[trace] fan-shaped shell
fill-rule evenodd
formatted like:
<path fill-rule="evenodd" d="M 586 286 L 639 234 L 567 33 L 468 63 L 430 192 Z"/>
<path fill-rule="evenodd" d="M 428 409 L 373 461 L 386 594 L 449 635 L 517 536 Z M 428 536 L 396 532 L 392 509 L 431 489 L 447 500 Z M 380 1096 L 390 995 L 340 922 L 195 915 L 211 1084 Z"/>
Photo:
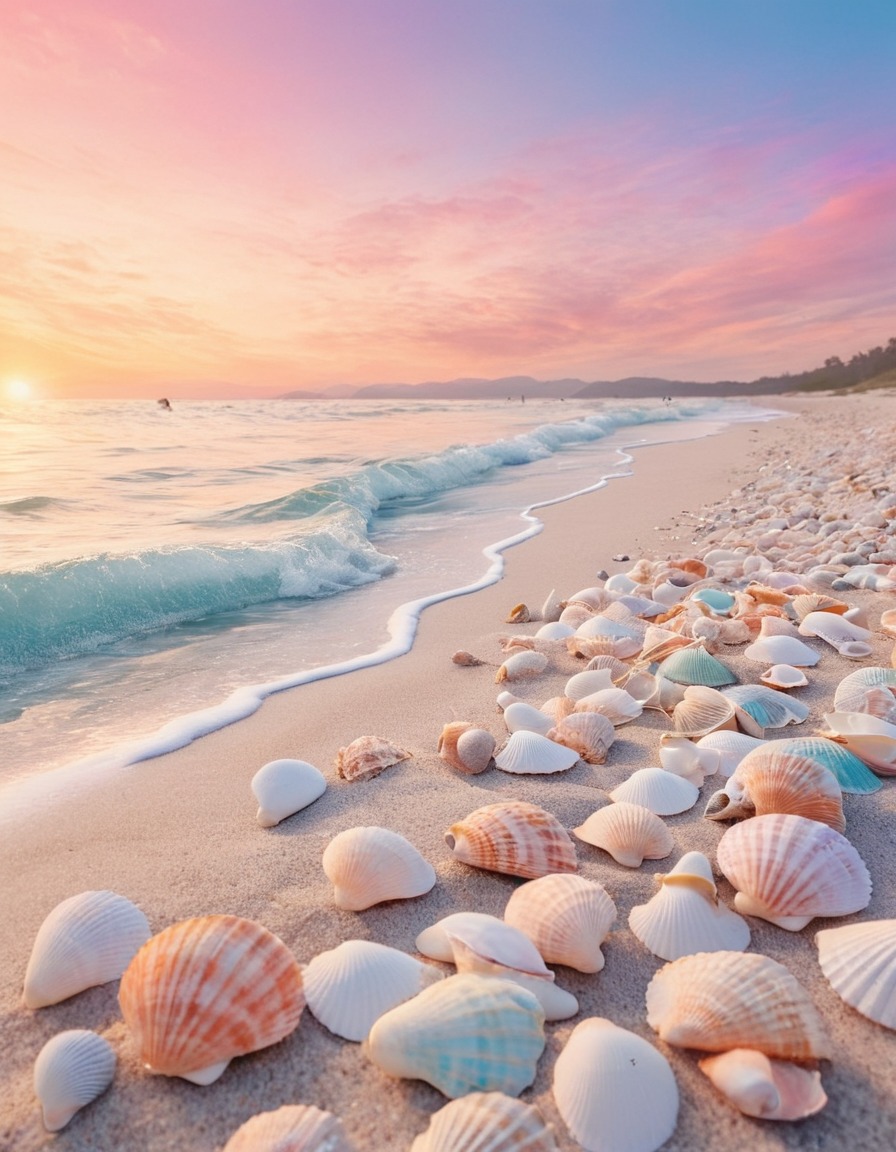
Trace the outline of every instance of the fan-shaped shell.
<path fill-rule="evenodd" d="M 286 1105 L 274 1110 L 260 1113 L 250 1118 L 233 1133 L 222 1152 L 353 1152 L 353 1146 L 348 1142 L 341 1121 L 333 1114 L 310 1105 Z"/>
<path fill-rule="evenodd" d="M 418 951 L 434 960 L 440 960 L 447 964 L 454 964 L 454 946 L 450 939 L 458 927 L 467 927 L 473 924 L 478 925 L 484 933 L 489 931 L 502 932 L 506 926 L 502 920 L 485 912 L 452 912 L 450 916 L 444 916 L 423 930 L 417 938 L 416 945 Z M 532 951 L 527 949 L 527 956 L 532 957 Z"/>
<path fill-rule="evenodd" d="M 699 1060 L 699 1067 L 726 1099 L 746 1115 L 767 1120 L 800 1120 L 821 1110 L 827 1101 L 818 1070 L 806 1069 L 787 1061 L 773 1060 L 753 1049 L 737 1048 L 725 1053 Z"/>
<path fill-rule="evenodd" d="M 623 801 L 643 806 L 659 816 L 678 814 L 693 807 L 699 796 L 699 789 L 688 780 L 658 767 L 637 770 L 609 794 L 612 801 Z"/>
<path fill-rule="evenodd" d="M 467 774 L 477 774 L 487 769 L 491 762 L 496 743 L 494 736 L 487 731 L 464 722 L 450 722 L 444 726 L 438 742 L 437 750 L 441 758 L 452 767 Z"/>
<path fill-rule="evenodd" d="M 333 838 L 323 853 L 322 864 L 325 873 L 334 886 L 334 897 L 337 907 L 353 911 L 359 911 L 388 900 L 411 898 L 425 894 L 434 886 L 436 877 L 433 868 L 410 842 L 396 832 L 377 826 L 348 828 Z"/>
<path fill-rule="evenodd" d="M 558 1152 L 550 1125 L 546 1124 L 537 1108 L 498 1092 L 470 1093 L 449 1103 L 432 1115 L 428 1129 L 414 1140 L 409 1152 Z"/>
<path fill-rule="evenodd" d="M 722 690 L 724 695 L 751 718 L 760 729 L 783 727 L 790 723 L 800 723 L 808 717 L 810 709 L 806 704 L 787 695 L 758 684 L 748 684 Z M 739 713 L 738 719 L 743 727 L 743 718 Z M 756 731 L 751 735 L 760 735 Z"/>
<path fill-rule="evenodd" d="M 533 651 L 523 651 L 510 656 L 499 668 L 495 678 L 497 683 L 501 683 L 506 680 L 513 680 L 536 676 L 542 673 L 548 666 L 548 658 L 544 653 Z"/>
<path fill-rule="evenodd" d="M 864 863 L 852 844 L 832 828 L 798 815 L 769 814 L 753 818 L 726 830 L 718 844 L 717 859 L 721 871 L 736 889 L 735 906 L 742 914 L 759 916 L 791 931 L 798 931 L 816 916 L 840 916 L 859 911 L 870 903 L 871 881 Z"/>
<path fill-rule="evenodd" d="M 24 1004 L 31 1009 L 58 1003 L 86 989 L 119 978 L 142 944 L 151 937 L 149 925 L 144 913 L 129 900 L 111 891 L 102 890 L 82 892 L 61 902 L 47 916 L 36 935 L 24 980 Z"/>
<path fill-rule="evenodd" d="M 803 620 L 808 614 L 820 611 L 824 611 L 842 615 L 849 609 L 849 604 L 825 594 L 815 593 L 802 593 L 792 597 L 791 606 L 799 621 Z"/>
<path fill-rule="evenodd" d="M 385 769 L 409 758 L 411 754 L 387 739 L 377 736 L 360 736 L 348 745 L 337 750 L 336 766 L 339 776 L 351 782 L 368 780 L 378 775 Z"/>
<path fill-rule="evenodd" d="M 118 1000 L 141 1061 L 154 1073 L 179 1076 L 205 1086 L 220 1077 L 231 1059 L 279 1042 L 297 1027 L 304 1005 L 301 971 L 290 950 L 262 925 L 233 915 L 212 915 L 185 920 L 168 927 L 141 947 L 122 976 Z"/>
<path fill-rule="evenodd" d="M 534 878 L 553 872 L 575 872 L 577 868 L 575 847 L 567 832 L 554 816 L 535 805 L 520 801 L 509 801 L 484 806 L 451 827 L 445 835 L 446 843 L 457 859 L 476 867 L 511 875 Z"/>
<path fill-rule="evenodd" d="M 820 967 L 833 988 L 844 1001 L 868 1018 L 890 1029 L 896 1030 L 896 919 L 867 921 L 819 931 L 816 935 Z"/>
<path fill-rule="evenodd" d="M 615 739 L 615 727 L 607 717 L 597 712 L 583 712 L 571 714 L 549 730 L 547 734 L 548 739 L 573 750 L 583 760 L 591 764 L 601 764 L 606 760 L 608 752 Z"/>
<path fill-rule="evenodd" d="M 840 712 L 854 711 L 861 702 L 867 689 L 873 687 L 884 687 L 896 696 L 896 668 L 874 667 L 863 667 L 849 674 L 840 681 L 834 695 L 834 710 Z"/>
<path fill-rule="evenodd" d="M 692 640 L 683 634 L 657 624 L 650 624 L 646 629 L 640 656 L 642 662 L 658 663 L 663 661 L 674 652 L 682 648 L 691 647 Z"/>
<path fill-rule="evenodd" d="M 616 686 L 608 668 L 597 668 L 595 669 L 587 669 L 574 675 L 567 680 L 564 689 L 564 694 L 572 700 L 577 701 L 588 695 Z"/>
<path fill-rule="evenodd" d="M 765 955 L 733 951 L 693 954 L 667 964 L 656 973 L 646 990 L 647 1021 L 663 1040 L 677 1047 L 723 1052 L 738 1047 L 752 1048 L 777 1058 L 799 1060 L 829 1057 L 830 1047 L 822 1022 L 807 992 L 787 968 Z"/>
<path fill-rule="evenodd" d="M 554 722 L 552 718 L 537 708 L 524 702 L 519 701 L 510 704 L 504 711 L 503 718 L 509 733 L 524 730 L 535 732 L 541 735 L 547 735 Z"/>
<path fill-rule="evenodd" d="M 464 938 L 462 929 L 460 934 L 447 933 L 452 946 L 454 960 L 458 973 L 470 973 L 485 977 L 512 981 L 535 995 L 544 1012 L 545 1020 L 554 1021 L 568 1018 L 578 1012 L 578 1002 L 575 997 L 555 984 L 554 974 L 545 968 L 543 972 L 533 973 L 503 962 L 500 958 L 482 950 L 482 943 L 475 938 L 475 931 Z M 509 925 L 504 925 L 508 932 L 517 932 Z"/>
<path fill-rule="evenodd" d="M 885 687 L 868 687 L 852 711 L 869 714 L 891 724 L 896 724 L 896 695 Z"/>
<path fill-rule="evenodd" d="M 797 637 L 783 635 L 762 636 L 743 650 L 744 657 L 755 662 L 767 664 L 784 664 L 796 667 L 811 667 L 818 663 L 820 655 Z"/>
<path fill-rule="evenodd" d="M 623 689 L 614 687 L 595 692 L 581 698 L 573 704 L 575 711 L 594 711 L 603 714 L 616 726 L 624 724 L 638 717 L 643 710 L 641 704 Z"/>
<path fill-rule="evenodd" d="M 573 830 L 573 834 L 579 839 L 607 852 L 619 863 L 627 867 L 638 868 L 645 859 L 659 859 L 669 855 L 674 845 L 672 834 L 666 824 L 655 814 L 641 805 L 623 802 L 615 802 L 594 812 L 581 826 Z"/>
<path fill-rule="evenodd" d="M 443 972 L 397 949 L 368 940 L 350 940 L 329 951 L 318 954 L 303 970 L 303 985 L 308 1009 L 328 1030 L 347 1040 L 360 1041 L 366 1037 L 375 1020 L 385 1012 L 416 995 L 429 984 L 443 978 Z"/>
<path fill-rule="evenodd" d="M 51 1038 L 40 1051 L 34 1065 L 34 1089 L 41 1106 L 44 1126 L 50 1132 L 58 1131 L 65 1127 L 77 1111 L 101 1095 L 112 1082 L 117 1058 L 109 1042 L 92 1031 L 76 1029 L 61 1032 Z"/>
<path fill-rule="evenodd" d="M 512 893 L 505 908 L 504 921 L 523 932 L 534 943 L 545 962 L 562 964 L 588 974 L 603 970 L 605 959 L 600 947 L 616 918 L 616 906 L 602 885 L 573 874 L 552 874 L 523 884 Z"/>
<path fill-rule="evenodd" d="M 878 791 L 882 786 L 880 779 L 856 756 L 843 745 L 833 740 L 817 737 L 797 737 L 775 741 L 780 752 L 786 751 L 809 757 L 827 767 L 835 776 L 843 793 L 866 794 Z"/>
<path fill-rule="evenodd" d="M 267 763 L 254 774 L 250 787 L 258 806 L 256 819 L 261 827 L 271 827 L 311 804 L 323 794 L 327 787 L 325 778 L 319 770 L 308 762 L 292 759 L 279 759 Z"/>
<path fill-rule="evenodd" d="M 603 1018 L 591 1017 L 577 1025 L 554 1064 L 553 1091 L 558 1110 L 576 1141 L 589 1152 L 654 1152 L 673 1134 L 677 1120 L 679 1096 L 674 1075 L 667 1059 L 644 1039 Z"/>
<path fill-rule="evenodd" d="M 631 666 L 624 661 L 613 655 L 605 654 L 594 656 L 586 666 L 585 671 L 595 671 L 605 670 L 609 672 L 612 684 L 616 686 L 622 686 L 631 672 Z"/>
<path fill-rule="evenodd" d="M 736 728 L 735 705 L 716 689 L 700 685 L 685 687 L 683 699 L 673 708 L 672 719 L 673 735 L 696 739 L 723 728 Z"/>
<path fill-rule="evenodd" d="M 658 669 L 658 673 L 667 679 L 689 686 L 698 685 L 718 688 L 722 686 L 736 683 L 737 677 L 732 671 L 708 652 L 702 643 L 697 643 L 692 646 L 679 649 L 663 660 Z"/>
<path fill-rule="evenodd" d="M 504 745 L 495 756 L 495 765 L 499 770 L 513 774 L 549 774 L 567 770 L 579 761 L 578 751 L 559 744 L 538 733 L 521 729 L 512 733 Z"/>
<path fill-rule="evenodd" d="M 825 765 L 810 757 L 779 747 L 779 742 L 775 741 L 757 748 L 747 754 L 729 779 L 724 790 L 711 799 L 704 815 L 711 819 L 725 820 L 771 813 L 791 813 L 824 823 L 842 833 L 845 827 L 840 786 L 834 775 Z"/>
<path fill-rule="evenodd" d="M 535 1079 L 536 1063 L 544 1048 L 544 1013 L 535 995 L 513 982 L 460 973 L 430 986 L 417 996 L 380 1017 L 371 1029 L 367 1043 L 367 1054 L 383 1071 L 393 1076 L 424 1080 L 453 1099 L 472 1091 L 501 1091 L 515 1097 Z"/>

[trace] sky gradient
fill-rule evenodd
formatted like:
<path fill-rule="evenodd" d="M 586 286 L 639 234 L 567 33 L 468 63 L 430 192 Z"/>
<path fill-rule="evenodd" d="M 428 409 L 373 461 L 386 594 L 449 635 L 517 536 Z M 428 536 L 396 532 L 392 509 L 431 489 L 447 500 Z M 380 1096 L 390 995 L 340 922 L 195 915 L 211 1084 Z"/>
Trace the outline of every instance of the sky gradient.
<path fill-rule="evenodd" d="M 640 374 L 709 381 L 794 372 L 885 342 L 896 333 L 896 5 L 890 0 L 410 0 L 43 0 L 23 5 L 0 2 L 0 382 L 25 381 L 44 396 L 272 396 L 293 388 L 518 374 L 605 380 Z"/>

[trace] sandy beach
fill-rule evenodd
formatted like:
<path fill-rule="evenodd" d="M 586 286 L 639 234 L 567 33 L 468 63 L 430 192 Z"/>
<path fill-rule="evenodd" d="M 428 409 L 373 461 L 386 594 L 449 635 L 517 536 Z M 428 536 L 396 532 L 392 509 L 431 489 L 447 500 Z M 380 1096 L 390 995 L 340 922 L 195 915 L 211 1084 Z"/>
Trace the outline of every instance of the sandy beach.
<path fill-rule="evenodd" d="M 503 658 L 499 636 L 532 634 L 540 623 L 507 624 L 508 611 L 521 601 L 537 611 L 553 588 L 563 598 L 597 583 L 599 573 L 626 572 L 636 559 L 701 555 L 747 510 L 761 511 L 769 496 L 749 486 L 813 471 L 813 452 L 845 477 L 862 471 L 881 431 L 880 450 L 892 450 L 896 402 L 886 394 L 846 398 L 776 399 L 791 415 L 775 421 L 738 424 L 708 439 L 634 449 L 633 475 L 610 481 L 605 489 L 542 509 L 543 532 L 505 554 L 506 575 L 492 587 L 436 605 L 424 613 L 412 652 L 388 664 L 284 692 L 267 700 L 255 715 L 172 754 L 125 769 L 97 785 L 54 798 L 5 833 L 0 848 L 0 1038 L 4 1047 L 0 1147 L 14 1150 L 219 1149 L 249 1116 L 288 1103 L 314 1104 L 339 1116 L 357 1152 L 408 1148 L 446 1098 L 424 1082 L 390 1078 L 371 1062 L 362 1047 L 331 1035 L 305 1008 L 299 1027 L 280 1044 L 234 1061 L 219 1080 L 207 1087 L 144 1072 L 120 1015 L 116 981 L 36 1012 L 21 1006 L 22 980 L 36 932 L 56 903 L 82 890 L 111 888 L 143 908 L 154 933 L 183 918 L 228 912 L 260 922 L 286 943 L 301 964 L 349 939 L 367 939 L 414 953 L 417 933 L 449 913 L 471 909 L 499 916 L 521 880 L 474 869 L 454 859 L 443 838 L 448 827 L 482 805 L 513 797 L 541 805 L 569 830 L 581 824 L 635 768 L 657 765 L 660 738 L 671 726 L 665 714 L 651 710 L 618 731 L 606 762 L 547 776 L 515 776 L 493 769 L 476 776 L 461 776 L 441 760 L 435 748 L 444 723 L 465 720 L 505 738 L 494 675 Z M 617 905 L 617 920 L 604 946 L 607 966 L 595 976 L 557 967 L 557 984 L 578 997 L 578 1015 L 546 1026 L 547 1041 L 534 1084 L 521 1094 L 553 1127 L 558 1149 L 579 1148 L 558 1113 L 551 1092 L 553 1065 L 577 1022 L 590 1016 L 603 1016 L 654 1044 L 671 1062 L 681 1095 L 677 1127 L 663 1147 L 671 1152 L 698 1149 L 850 1148 L 854 1152 L 890 1147 L 896 1140 L 893 1034 L 845 1006 L 819 970 L 815 932 L 853 920 L 896 917 L 893 782 L 874 794 L 843 796 L 847 835 L 872 873 L 873 895 L 866 910 L 844 920 L 818 920 L 794 934 L 751 917 L 752 950 L 784 963 L 809 993 L 831 1033 L 834 1056 L 820 1065 L 828 1103 L 820 1114 L 792 1124 L 749 1119 L 725 1101 L 697 1068 L 698 1053 L 667 1046 L 645 1022 L 645 988 L 663 964 L 628 929 L 628 913 L 656 892 L 655 873 L 666 873 L 686 851 L 702 851 L 710 860 L 727 825 L 703 819 L 706 799 L 725 782 L 709 776 L 693 809 L 666 819 L 676 843 L 671 856 L 631 870 L 578 840 L 579 875 L 602 883 Z M 356 912 L 338 911 L 320 857 L 334 834 L 362 825 L 382 825 L 403 834 L 435 868 L 437 880 L 429 894 Z M 54 1136 L 44 1131 L 32 1085 L 33 1060 L 48 1038 L 67 1028 L 91 1028 L 109 1039 L 119 1059 L 112 1087 Z M 272 829 L 259 828 L 248 782 L 264 763 L 285 756 L 309 761 L 325 773 L 328 787 L 321 799 Z M 822 728 L 837 682 L 860 665 L 813 639 L 821 658 L 796 696 L 812 709 L 804 723 L 766 733 L 770 737 L 809 735 Z M 335 753 L 359 735 L 388 737 L 411 756 L 367 782 L 348 783 L 336 776 Z M 873 652 L 862 664 L 890 667 L 894 641 L 878 629 L 881 612 L 896 606 L 896 592 L 854 588 L 839 595 L 867 613 Z M 562 693 L 564 681 L 584 663 L 562 654 L 539 676 L 505 686 L 535 705 Z M 756 681 L 762 668 L 728 645 L 718 654 L 743 683 Z M 837 516 L 848 515 L 848 491 L 833 489 L 823 506 Z M 460 648 L 484 663 L 462 668 L 449 659 Z M 730 906 L 734 890 L 719 876 L 719 897 Z"/>

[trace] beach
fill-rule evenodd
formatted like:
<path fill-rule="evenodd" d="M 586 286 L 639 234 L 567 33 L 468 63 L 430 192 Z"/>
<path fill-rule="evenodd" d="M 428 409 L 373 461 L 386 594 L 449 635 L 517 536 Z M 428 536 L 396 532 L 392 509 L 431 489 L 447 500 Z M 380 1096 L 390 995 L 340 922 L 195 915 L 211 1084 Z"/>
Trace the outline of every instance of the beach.
<path fill-rule="evenodd" d="M 259 922 L 281 939 L 301 964 L 349 939 L 375 940 L 414 954 L 418 932 L 454 911 L 474 910 L 499 916 L 520 879 L 470 868 L 453 857 L 444 840 L 445 830 L 480 806 L 515 797 L 542 806 L 569 829 L 579 826 L 635 768 L 657 765 L 660 736 L 671 728 L 667 716 L 654 710 L 619 728 L 606 761 L 547 776 L 515 776 L 493 769 L 471 777 L 455 772 L 437 754 L 438 735 L 449 721 L 467 721 L 503 740 L 506 732 L 495 698 L 503 686 L 536 705 L 558 694 L 584 661 L 558 654 L 538 677 L 497 686 L 503 635 L 532 635 L 540 623 L 507 624 L 512 607 L 522 602 L 537 612 L 553 589 L 564 599 L 643 558 L 700 556 L 748 510 L 761 511 L 769 495 L 750 487 L 813 472 L 813 452 L 845 477 L 863 471 L 879 430 L 881 451 L 892 450 L 895 403 L 885 393 L 866 396 L 775 399 L 792 414 L 777 421 L 736 424 L 712 438 L 633 449 L 632 475 L 611 480 L 605 488 L 537 511 L 545 530 L 506 552 L 504 578 L 488 587 L 426 609 L 411 652 L 386 664 L 277 693 L 250 717 L 173 752 L 48 799 L 4 834 L 0 855 L 3 900 L 0 921 L 0 1038 L 5 1048 L 0 1148 L 218 1150 L 249 1116 L 290 1103 L 313 1104 L 338 1116 L 357 1152 L 408 1148 L 446 1098 L 422 1081 L 390 1078 L 358 1046 L 332 1035 L 305 1009 L 297 1029 L 277 1045 L 235 1060 L 208 1088 L 144 1071 L 117 1003 L 117 980 L 36 1012 L 21 1006 L 22 981 L 35 933 L 56 903 L 82 890 L 111 889 L 138 904 L 155 932 L 187 917 L 226 912 Z M 873 795 L 844 795 L 846 834 L 872 873 L 873 893 L 867 909 L 845 920 L 816 920 L 794 934 L 752 917 L 750 949 L 782 962 L 809 993 L 831 1034 L 834 1058 L 820 1062 L 828 1104 L 818 1115 L 790 1124 L 742 1117 L 697 1069 L 698 1053 L 662 1044 L 645 1020 L 645 988 L 662 965 L 628 929 L 628 913 L 656 891 L 655 873 L 665 873 L 688 850 L 711 859 L 727 825 L 703 819 L 706 801 L 725 781 L 708 776 L 695 807 L 667 820 L 676 844 L 670 857 L 630 869 L 576 840 L 580 875 L 603 884 L 619 910 L 604 949 L 606 968 L 592 976 L 558 966 L 557 983 L 580 1001 L 576 1016 L 550 1025 L 534 1083 L 521 1098 L 538 1106 L 563 1151 L 579 1148 L 558 1113 L 550 1090 L 555 1061 L 577 1022 L 590 1016 L 603 1016 L 654 1044 L 670 1060 L 681 1095 L 677 1125 L 665 1149 L 850 1147 L 855 1152 L 890 1146 L 896 1138 L 893 1034 L 844 1005 L 819 970 L 814 933 L 851 920 L 896 918 L 896 862 L 892 854 L 895 800 L 891 780 Z M 435 868 L 437 882 L 426 895 L 353 912 L 337 910 L 320 858 L 332 837 L 347 828 L 380 824 L 404 835 Z M 107 1037 L 119 1058 L 112 1086 L 57 1135 L 44 1132 L 32 1085 L 33 1060 L 48 1038 L 67 1028 L 89 1028 Z M 262 764 L 284 757 L 306 760 L 324 772 L 328 787 L 320 800 L 273 828 L 258 827 L 249 782 Z M 813 640 L 822 657 L 797 695 L 812 711 L 802 724 L 766 733 L 772 737 L 812 734 L 822 727 L 839 680 L 860 665 Z M 364 783 L 341 780 L 334 769 L 337 750 L 363 734 L 386 737 L 411 756 Z M 881 612 L 896 606 L 896 592 L 854 588 L 841 595 L 868 615 L 873 653 L 862 664 L 890 667 L 894 641 L 877 628 Z M 732 645 L 718 654 L 743 682 L 755 682 L 761 669 Z M 824 506 L 837 516 L 850 506 L 847 491 L 833 488 Z M 467 667 L 450 660 L 456 650 L 467 650 L 484 663 Z M 733 889 L 716 871 L 720 898 L 730 906 Z"/>

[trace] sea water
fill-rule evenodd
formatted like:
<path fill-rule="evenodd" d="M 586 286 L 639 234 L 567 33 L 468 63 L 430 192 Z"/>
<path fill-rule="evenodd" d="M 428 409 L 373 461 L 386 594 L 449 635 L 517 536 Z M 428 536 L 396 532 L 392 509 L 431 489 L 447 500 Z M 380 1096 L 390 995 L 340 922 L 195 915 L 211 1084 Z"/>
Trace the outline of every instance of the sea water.
<path fill-rule="evenodd" d="M 501 578 L 501 551 L 541 528 L 534 505 L 561 500 L 627 471 L 626 446 L 708 435 L 730 422 L 769 414 L 750 405 L 716 401 L 518 401 L 264 401 L 176 403 L 170 412 L 150 402 L 38 402 L 0 407 L 0 780 L 29 779 L 29 796 L 39 795 L 39 777 L 65 766 L 77 769 L 128 763 L 167 750 L 250 712 L 272 691 L 398 655 L 412 645 L 416 620 L 427 604 Z"/>

